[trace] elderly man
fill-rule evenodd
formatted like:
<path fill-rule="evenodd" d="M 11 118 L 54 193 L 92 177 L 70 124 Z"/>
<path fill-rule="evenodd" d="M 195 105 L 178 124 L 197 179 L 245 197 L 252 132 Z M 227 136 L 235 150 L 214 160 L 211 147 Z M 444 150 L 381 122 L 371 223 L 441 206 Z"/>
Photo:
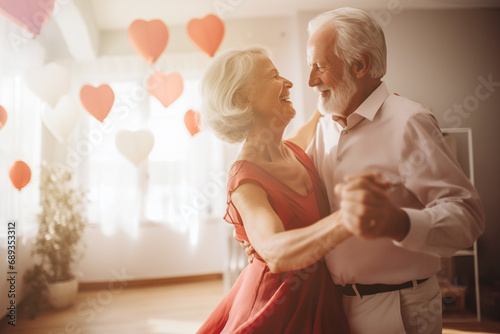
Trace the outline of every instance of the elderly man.
<path fill-rule="evenodd" d="M 334 281 L 343 293 L 343 304 L 353 333 L 442 333 L 441 294 L 435 274 L 440 270 L 440 256 L 451 256 L 458 250 L 470 247 L 484 229 L 484 214 L 478 194 L 465 175 L 443 140 L 437 122 L 431 113 L 419 104 L 391 93 L 381 79 L 386 73 L 386 45 L 382 29 L 366 12 L 352 8 L 340 8 L 320 15 L 309 23 L 309 38 L 307 48 L 308 61 L 311 68 L 309 84 L 319 95 L 318 109 L 323 114 L 307 152 L 312 158 L 327 188 L 332 212 L 340 208 L 346 225 L 356 235 L 345 241 L 325 258 Z"/>

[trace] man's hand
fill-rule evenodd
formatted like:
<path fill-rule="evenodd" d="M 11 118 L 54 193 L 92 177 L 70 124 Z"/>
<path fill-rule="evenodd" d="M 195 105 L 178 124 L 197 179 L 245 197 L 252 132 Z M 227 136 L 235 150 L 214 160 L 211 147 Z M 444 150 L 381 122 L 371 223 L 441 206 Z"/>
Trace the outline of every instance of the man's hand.
<path fill-rule="evenodd" d="M 386 190 L 390 187 L 390 183 L 383 180 L 379 173 L 367 173 L 369 174 L 352 175 L 346 176 L 345 183 L 338 184 L 335 188 L 335 194 L 341 198 L 340 209 L 343 223 L 352 233 L 365 239 L 372 239 L 380 237 L 388 237 L 397 241 L 403 240 L 408 233 L 410 225 L 408 216 L 404 211 L 392 204 Z"/>
<path fill-rule="evenodd" d="M 252 245 L 248 242 L 244 240 L 239 240 L 236 234 L 236 230 L 234 228 L 233 233 L 233 238 L 240 243 L 242 247 L 243 247 L 245 252 L 248 257 L 248 263 L 252 263 L 254 259 L 255 255 L 255 251 Z"/>

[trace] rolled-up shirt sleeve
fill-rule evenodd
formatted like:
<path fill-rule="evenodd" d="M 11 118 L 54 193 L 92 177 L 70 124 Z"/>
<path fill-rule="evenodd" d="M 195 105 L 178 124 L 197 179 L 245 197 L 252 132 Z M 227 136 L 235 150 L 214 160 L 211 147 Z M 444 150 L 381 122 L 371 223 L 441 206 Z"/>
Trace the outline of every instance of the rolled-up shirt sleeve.
<path fill-rule="evenodd" d="M 485 223 L 483 207 L 477 191 L 464 173 L 442 136 L 437 121 L 430 112 L 418 112 L 408 119 L 406 126 L 402 129 L 401 152 L 399 170 L 405 186 L 418 200 L 424 208 L 402 208 L 408 214 L 410 221 L 410 229 L 408 235 L 401 242 L 394 242 L 397 246 L 431 255 L 449 257 L 459 250 L 469 248 L 483 232 Z"/>

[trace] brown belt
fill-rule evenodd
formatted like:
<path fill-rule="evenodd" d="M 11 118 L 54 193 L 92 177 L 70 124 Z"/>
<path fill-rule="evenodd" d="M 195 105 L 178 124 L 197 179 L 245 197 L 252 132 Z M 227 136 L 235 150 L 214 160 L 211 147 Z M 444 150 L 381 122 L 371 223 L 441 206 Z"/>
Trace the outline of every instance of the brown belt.
<path fill-rule="evenodd" d="M 348 284 L 345 286 L 337 285 L 337 287 L 342 294 L 349 296 L 357 296 L 356 292 L 353 286 L 355 285 L 356 289 L 360 296 L 367 295 L 371 295 L 379 293 L 387 292 L 405 289 L 413 286 L 413 281 L 409 281 L 401 284 L 372 284 L 368 285 L 360 284 Z M 420 284 L 428 280 L 428 278 L 424 279 L 416 280 L 417 284 Z"/>

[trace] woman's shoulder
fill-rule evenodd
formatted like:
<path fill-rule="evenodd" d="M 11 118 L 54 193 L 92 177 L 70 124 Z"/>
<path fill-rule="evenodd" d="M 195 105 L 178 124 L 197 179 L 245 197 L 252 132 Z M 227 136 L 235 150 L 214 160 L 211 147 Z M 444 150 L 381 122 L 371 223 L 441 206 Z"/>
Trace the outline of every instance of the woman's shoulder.
<path fill-rule="evenodd" d="M 232 165 L 229 172 L 228 179 L 228 191 L 231 192 L 235 190 L 241 183 L 246 182 L 251 182 L 256 183 L 262 187 L 266 182 L 266 175 L 258 165 L 249 160 L 236 160 Z"/>

